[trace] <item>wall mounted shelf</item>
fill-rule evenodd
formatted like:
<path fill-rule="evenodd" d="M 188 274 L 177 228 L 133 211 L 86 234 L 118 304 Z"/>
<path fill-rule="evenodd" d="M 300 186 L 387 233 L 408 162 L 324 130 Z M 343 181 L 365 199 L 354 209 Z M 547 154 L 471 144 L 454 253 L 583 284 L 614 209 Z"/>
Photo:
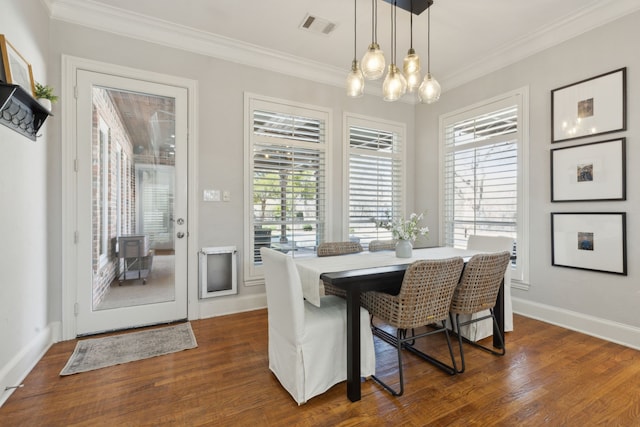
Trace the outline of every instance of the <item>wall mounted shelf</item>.
<path fill-rule="evenodd" d="M 51 113 L 19 85 L 0 83 L 0 123 L 28 138 L 35 141 L 39 130 L 47 118 Z"/>

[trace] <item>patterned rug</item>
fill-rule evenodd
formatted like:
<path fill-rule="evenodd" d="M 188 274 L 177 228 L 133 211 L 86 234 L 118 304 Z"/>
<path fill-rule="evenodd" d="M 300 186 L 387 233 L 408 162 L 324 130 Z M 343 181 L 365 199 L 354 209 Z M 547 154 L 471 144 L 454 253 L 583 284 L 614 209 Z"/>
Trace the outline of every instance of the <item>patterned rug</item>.
<path fill-rule="evenodd" d="M 189 322 L 176 325 L 136 332 L 127 333 L 100 338 L 85 339 L 78 342 L 74 351 L 67 363 L 60 373 L 61 376 L 84 372 L 134 361 L 172 353 L 197 347 L 197 343 Z"/>

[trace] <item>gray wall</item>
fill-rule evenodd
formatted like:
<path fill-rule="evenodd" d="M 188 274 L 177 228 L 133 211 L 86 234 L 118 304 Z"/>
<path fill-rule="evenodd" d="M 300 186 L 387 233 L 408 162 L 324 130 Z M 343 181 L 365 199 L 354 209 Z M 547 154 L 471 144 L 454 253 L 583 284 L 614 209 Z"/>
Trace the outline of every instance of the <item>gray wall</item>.
<path fill-rule="evenodd" d="M 437 104 L 417 107 L 416 157 L 425 167 L 416 167 L 416 205 L 429 205 L 431 212 L 438 212 L 438 120 L 441 115 L 524 86 L 530 86 L 530 156 L 527 160 L 530 171 L 529 193 L 530 199 L 529 217 L 530 221 L 530 273 L 528 290 L 513 289 L 514 309 L 538 317 L 597 335 L 607 336 L 607 331 L 627 329 L 634 345 L 640 348 L 640 317 L 637 313 L 640 306 L 640 275 L 636 262 L 640 255 L 637 243 L 640 239 L 640 187 L 640 170 L 635 166 L 640 159 L 640 146 L 637 141 L 640 130 L 638 124 L 640 89 L 640 57 L 637 50 L 637 41 L 640 37 L 640 13 L 635 13 L 530 57 L 527 59 L 445 93 Z M 550 90 L 623 67 L 627 67 L 627 131 L 567 142 L 551 144 L 550 131 Z M 550 203 L 550 149 L 609 139 L 616 137 L 627 137 L 627 201 L 613 202 Z M 628 277 L 551 266 L 550 212 L 627 212 L 627 243 Z"/>
<path fill-rule="evenodd" d="M 3 241 L 0 247 L 0 351 L 0 403 L 6 398 L 5 387 L 21 380 L 14 372 L 24 369 L 38 356 L 44 346 L 37 341 L 50 341 L 51 324 L 60 318 L 50 314 L 52 307 L 56 306 L 59 313 L 60 295 L 50 295 L 51 277 L 48 260 L 50 237 L 47 231 L 61 221 L 59 213 L 51 218 L 48 178 L 49 169 L 48 156 L 52 148 L 51 144 L 52 123 L 48 121 L 41 130 L 42 136 L 34 142 L 4 126 L 0 126 L 0 232 Z M 48 16 L 40 2 L 13 0 L 9 2 L 3 1 L 0 14 L 0 31 L 7 39 L 32 65 L 34 78 L 43 83 L 48 83 Z M 17 357 L 31 351 L 36 354 L 30 360 Z M 21 365 L 17 370 L 10 369 Z"/>

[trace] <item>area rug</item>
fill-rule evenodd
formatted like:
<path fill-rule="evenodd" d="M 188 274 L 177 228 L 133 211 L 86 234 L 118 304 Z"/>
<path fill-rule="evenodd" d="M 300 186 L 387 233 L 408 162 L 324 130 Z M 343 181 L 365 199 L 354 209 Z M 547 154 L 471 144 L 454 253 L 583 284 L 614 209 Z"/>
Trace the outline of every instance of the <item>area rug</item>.
<path fill-rule="evenodd" d="M 197 347 L 197 343 L 189 322 L 160 328 L 109 336 L 102 338 L 86 339 L 78 342 L 72 355 L 60 374 L 62 376 L 84 372 L 134 361 L 172 353 Z"/>

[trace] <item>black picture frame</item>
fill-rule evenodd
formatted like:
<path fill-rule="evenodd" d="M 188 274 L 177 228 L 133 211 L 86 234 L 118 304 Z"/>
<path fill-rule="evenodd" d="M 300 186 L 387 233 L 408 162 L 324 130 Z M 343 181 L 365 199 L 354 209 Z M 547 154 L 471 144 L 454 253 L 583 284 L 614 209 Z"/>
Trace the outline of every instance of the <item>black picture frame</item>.
<path fill-rule="evenodd" d="M 552 212 L 551 217 L 552 266 L 556 266 L 614 274 L 627 276 L 626 216 L 626 212 Z"/>
<path fill-rule="evenodd" d="M 551 202 L 611 201 L 621 201 L 626 200 L 626 138 L 618 138 L 574 146 L 558 148 L 550 150 L 551 178 Z"/>
<path fill-rule="evenodd" d="M 551 137 L 552 143 L 561 142 L 626 130 L 626 67 L 615 70 L 555 89 L 551 90 Z"/>

